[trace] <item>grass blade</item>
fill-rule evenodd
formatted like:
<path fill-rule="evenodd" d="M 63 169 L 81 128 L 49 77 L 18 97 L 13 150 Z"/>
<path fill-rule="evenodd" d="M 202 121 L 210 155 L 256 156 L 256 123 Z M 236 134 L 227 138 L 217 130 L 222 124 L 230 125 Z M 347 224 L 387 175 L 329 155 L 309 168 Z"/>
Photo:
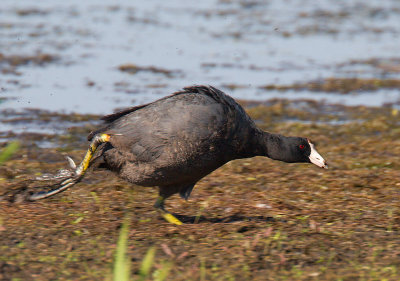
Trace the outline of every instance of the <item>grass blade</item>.
<path fill-rule="evenodd" d="M 170 271 L 172 268 L 172 263 L 167 262 L 163 264 L 161 269 L 158 269 L 153 275 L 154 281 L 162 281 L 166 280 L 167 276 L 168 276 Z"/>
<path fill-rule="evenodd" d="M 130 221 L 129 217 L 126 217 L 123 223 L 121 228 L 116 250 L 114 266 L 113 279 L 115 281 L 128 281 L 130 276 L 130 263 L 126 256 L 128 239 L 129 231 L 129 221 Z"/>
<path fill-rule="evenodd" d="M 0 154 L 0 164 L 1 164 L 8 160 L 18 149 L 20 145 L 19 146 L 19 142 L 15 141 L 10 143 L 3 149 L 3 150 Z"/>
<path fill-rule="evenodd" d="M 201 259 L 200 266 L 200 280 L 202 281 L 206 281 L 206 271 L 205 260 L 203 259 Z"/>
<path fill-rule="evenodd" d="M 139 273 L 141 278 L 140 279 L 140 280 L 144 280 L 148 278 L 151 269 L 153 264 L 156 250 L 155 247 L 151 247 L 147 252 L 142 262 Z"/>

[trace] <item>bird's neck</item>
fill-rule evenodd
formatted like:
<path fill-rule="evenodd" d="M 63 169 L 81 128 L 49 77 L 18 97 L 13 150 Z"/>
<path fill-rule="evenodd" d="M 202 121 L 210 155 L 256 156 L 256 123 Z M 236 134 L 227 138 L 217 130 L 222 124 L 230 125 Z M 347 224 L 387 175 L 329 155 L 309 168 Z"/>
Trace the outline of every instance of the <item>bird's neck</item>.
<path fill-rule="evenodd" d="M 275 160 L 283 161 L 288 162 L 289 160 L 290 149 L 287 141 L 288 137 L 278 134 L 271 133 L 257 129 L 256 130 L 251 149 L 253 154 L 252 156 L 265 156 Z"/>

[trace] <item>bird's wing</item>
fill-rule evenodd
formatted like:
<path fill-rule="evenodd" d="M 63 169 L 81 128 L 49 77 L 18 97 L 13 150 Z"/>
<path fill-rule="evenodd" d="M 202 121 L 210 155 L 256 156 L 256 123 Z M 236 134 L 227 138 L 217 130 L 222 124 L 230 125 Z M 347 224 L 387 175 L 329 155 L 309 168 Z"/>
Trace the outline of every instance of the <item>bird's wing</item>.
<path fill-rule="evenodd" d="M 113 122 L 104 132 L 111 135 L 111 144 L 123 154 L 129 155 L 134 159 L 141 162 L 149 162 L 154 161 L 159 158 L 165 161 L 169 161 L 177 163 L 186 161 L 201 149 L 208 149 L 207 144 L 212 142 L 223 134 L 225 125 L 223 110 L 220 104 L 190 104 L 180 101 L 149 106 L 144 110 L 135 111 L 121 117 Z"/>

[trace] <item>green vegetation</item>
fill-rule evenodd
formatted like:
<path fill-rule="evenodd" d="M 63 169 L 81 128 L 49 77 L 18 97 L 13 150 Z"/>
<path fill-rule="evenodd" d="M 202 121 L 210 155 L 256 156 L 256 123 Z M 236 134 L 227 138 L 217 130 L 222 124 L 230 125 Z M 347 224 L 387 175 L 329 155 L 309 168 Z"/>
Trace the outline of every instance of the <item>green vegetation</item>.
<path fill-rule="evenodd" d="M 127 255 L 128 243 L 129 230 L 129 226 L 130 216 L 126 216 L 121 228 L 116 251 L 114 265 L 113 277 L 113 281 L 126 281 L 131 280 L 130 277 L 130 261 Z M 151 246 L 144 257 L 139 270 L 139 278 L 136 280 L 143 281 L 148 280 L 151 276 L 151 272 L 155 259 L 156 252 L 156 248 Z M 159 269 L 155 270 L 153 274 L 153 280 L 158 281 L 164 281 L 167 277 L 172 266 L 171 262 L 163 262 Z"/>
<path fill-rule="evenodd" d="M 140 277 L 139 281 L 140 280 L 145 280 L 149 277 L 152 266 L 154 262 L 155 252 L 156 254 L 156 249 L 153 247 L 151 247 L 146 254 L 142 262 L 139 273 Z"/>
<path fill-rule="evenodd" d="M 15 141 L 10 143 L 1 151 L 0 156 L 0 164 L 4 163 L 6 161 L 18 150 L 19 146 L 20 146 L 18 142 Z"/>
<path fill-rule="evenodd" d="M 115 281 L 128 281 L 130 276 L 130 262 L 126 255 L 127 248 L 128 244 L 129 224 L 129 216 L 127 216 L 124 221 L 121 228 L 119 239 L 117 244 L 117 248 L 115 256 L 113 279 Z"/>

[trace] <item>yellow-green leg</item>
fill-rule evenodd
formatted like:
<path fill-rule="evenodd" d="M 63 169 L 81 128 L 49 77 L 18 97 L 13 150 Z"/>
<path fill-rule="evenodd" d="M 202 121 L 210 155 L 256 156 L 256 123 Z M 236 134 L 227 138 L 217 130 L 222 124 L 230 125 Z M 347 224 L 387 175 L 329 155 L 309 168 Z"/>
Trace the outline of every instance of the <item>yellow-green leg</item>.
<path fill-rule="evenodd" d="M 169 222 L 176 225 L 182 225 L 183 223 L 178 219 L 170 213 L 165 210 L 164 207 L 164 203 L 165 199 L 163 196 L 159 196 L 157 199 L 155 204 L 154 205 L 154 206 L 164 219 Z"/>
<path fill-rule="evenodd" d="M 110 135 L 106 134 L 99 134 L 101 135 L 96 135 L 93 139 L 85 156 L 83 160 L 79 166 L 76 170 L 76 174 L 80 176 L 84 174 L 87 169 L 92 158 L 98 146 L 103 143 L 111 141 L 110 140 Z"/>

